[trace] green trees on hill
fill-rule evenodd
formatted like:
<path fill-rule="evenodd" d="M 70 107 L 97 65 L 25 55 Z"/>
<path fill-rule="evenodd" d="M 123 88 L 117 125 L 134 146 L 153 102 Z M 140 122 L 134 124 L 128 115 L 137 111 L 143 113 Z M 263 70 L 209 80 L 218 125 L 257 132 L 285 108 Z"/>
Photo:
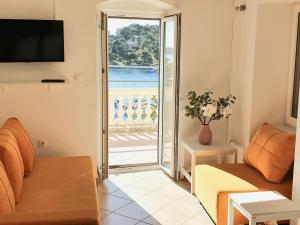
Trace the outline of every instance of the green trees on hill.
<path fill-rule="evenodd" d="M 110 65 L 129 66 L 158 66 L 159 62 L 160 53 L 159 49 L 160 29 L 159 25 L 147 25 L 131 24 L 130 26 L 119 29 L 115 35 L 109 35 L 109 61 Z"/>

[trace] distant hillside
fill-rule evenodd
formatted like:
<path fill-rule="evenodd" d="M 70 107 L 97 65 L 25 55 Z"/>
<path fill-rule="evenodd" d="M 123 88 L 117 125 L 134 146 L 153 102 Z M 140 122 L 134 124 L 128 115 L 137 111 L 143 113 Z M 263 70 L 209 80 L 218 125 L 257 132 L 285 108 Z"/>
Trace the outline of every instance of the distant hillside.
<path fill-rule="evenodd" d="M 132 66 L 158 66 L 160 53 L 159 49 L 160 29 L 158 25 L 147 25 L 143 26 L 138 24 L 133 24 L 117 31 L 116 35 L 109 35 L 109 65 Z"/>

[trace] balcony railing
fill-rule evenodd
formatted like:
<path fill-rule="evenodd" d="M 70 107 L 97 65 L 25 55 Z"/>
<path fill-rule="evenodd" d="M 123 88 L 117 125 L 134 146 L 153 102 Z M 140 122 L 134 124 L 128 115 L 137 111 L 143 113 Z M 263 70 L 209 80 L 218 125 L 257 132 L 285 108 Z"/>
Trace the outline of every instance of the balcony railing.
<path fill-rule="evenodd" d="M 110 88 L 109 93 L 109 127 L 111 131 L 141 130 L 156 130 L 158 122 L 158 109 L 159 105 L 158 92 L 158 88 L 152 87 L 143 87 L 141 84 L 141 87 L 127 88 Z M 158 83 L 158 80 L 130 80 L 126 81 L 122 80 L 113 80 L 109 81 L 110 84 L 119 83 L 124 83 L 124 85 L 131 83 L 145 83 Z"/>

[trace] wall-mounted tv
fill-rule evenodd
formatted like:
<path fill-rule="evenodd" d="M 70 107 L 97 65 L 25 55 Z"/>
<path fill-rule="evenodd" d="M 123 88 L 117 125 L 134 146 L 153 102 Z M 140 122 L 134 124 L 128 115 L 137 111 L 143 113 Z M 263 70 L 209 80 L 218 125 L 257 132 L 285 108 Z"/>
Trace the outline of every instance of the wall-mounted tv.
<path fill-rule="evenodd" d="M 64 62 L 64 26 L 63 21 L 51 20 L 28 20 L 6 19 L 0 19 L 0 63 L 19 62 Z"/>

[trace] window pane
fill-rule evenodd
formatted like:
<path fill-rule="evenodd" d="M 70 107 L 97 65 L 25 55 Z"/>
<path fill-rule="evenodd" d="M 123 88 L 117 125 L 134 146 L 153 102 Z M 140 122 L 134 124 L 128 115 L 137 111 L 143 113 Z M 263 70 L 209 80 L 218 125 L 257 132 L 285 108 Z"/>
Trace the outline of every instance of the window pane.
<path fill-rule="evenodd" d="M 173 147 L 174 123 L 173 111 L 174 107 L 174 85 L 175 73 L 174 68 L 175 48 L 174 50 L 175 42 L 175 21 L 166 21 L 165 24 L 165 28 L 164 32 L 165 36 L 164 45 L 164 67 L 163 90 L 163 129 L 162 133 L 163 137 L 162 144 L 163 145 L 162 150 L 162 163 L 165 167 L 170 169 L 170 163 L 171 163 Z"/>
<path fill-rule="evenodd" d="M 300 50 L 300 16 L 298 16 L 298 27 L 297 46 L 295 63 L 294 82 L 293 92 L 292 107 L 291 117 L 296 118 L 298 117 L 298 108 L 299 96 L 300 78 L 300 56 L 299 58 Z"/>

